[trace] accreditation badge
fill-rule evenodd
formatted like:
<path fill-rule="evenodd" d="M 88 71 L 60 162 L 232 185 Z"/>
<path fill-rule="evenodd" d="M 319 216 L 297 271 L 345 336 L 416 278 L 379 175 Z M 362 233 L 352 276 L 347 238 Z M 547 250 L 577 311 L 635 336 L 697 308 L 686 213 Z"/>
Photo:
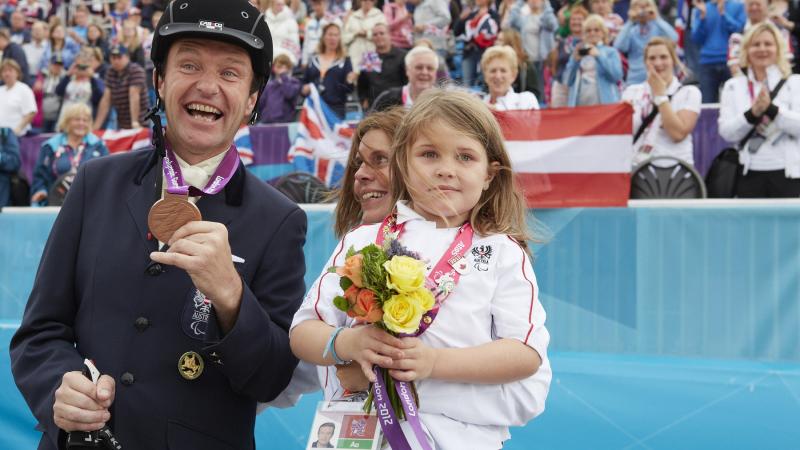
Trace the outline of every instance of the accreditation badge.
<path fill-rule="evenodd" d="M 374 408 L 370 415 L 363 411 L 363 402 L 357 401 L 323 401 L 318 404 L 305 449 L 324 448 L 349 449 L 364 449 L 377 450 L 381 444 L 381 431 Z"/>

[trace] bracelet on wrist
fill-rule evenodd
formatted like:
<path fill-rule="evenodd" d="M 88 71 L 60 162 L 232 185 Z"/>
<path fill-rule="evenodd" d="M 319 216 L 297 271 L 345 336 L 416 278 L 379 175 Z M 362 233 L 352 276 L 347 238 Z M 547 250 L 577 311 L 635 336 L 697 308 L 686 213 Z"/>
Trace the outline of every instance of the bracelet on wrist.
<path fill-rule="evenodd" d="M 336 339 L 341 332 L 346 328 L 344 327 L 337 327 L 332 333 L 329 339 L 323 352 L 323 358 L 326 358 L 329 352 L 336 365 L 346 365 L 352 363 L 352 360 L 344 360 L 340 357 L 338 355 L 335 350 L 335 343 Z"/>

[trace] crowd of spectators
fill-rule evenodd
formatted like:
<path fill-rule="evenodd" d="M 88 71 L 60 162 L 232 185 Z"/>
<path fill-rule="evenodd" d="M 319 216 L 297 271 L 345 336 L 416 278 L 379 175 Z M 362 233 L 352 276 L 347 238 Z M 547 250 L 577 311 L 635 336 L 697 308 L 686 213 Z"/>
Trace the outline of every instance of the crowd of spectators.
<path fill-rule="evenodd" d="M 771 24 L 779 37 L 774 49 L 761 50 L 781 55 L 782 80 L 797 70 L 800 7 L 797 0 L 630 0 L 494 0 L 254 0 L 270 27 L 274 49 L 273 74 L 259 102 L 262 123 L 295 121 L 302 100 L 315 90 L 336 116 L 354 118 L 394 105 L 410 105 L 425 88 L 448 82 L 473 90 L 496 109 L 533 109 L 627 102 L 633 104 L 636 160 L 658 154 L 671 155 L 692 164 L 691 137 L 702 103 L 722 102 L 723 112 L 748 108 L 747 124 L 760 127 L 758 135 L 769 134 L 794 113 L 794 103 L 779 105 L 781 97 L 792 96 L 788 82 L 784 94 L 761 110 L 763 99 L 778 83 L 756 73 L 744 42 L 756 42 L 747 32 L 760 24 Z M 94 0 L 90 1 L 0 0 L 0 123 L 20 137 L 30 133 L 56 133 L 68 106 L 87 105 L 93 130 L 143 127 L 145 114 L 155 98 L 149 54 L 153 28 L 167 6 L 167 0 Z M 733 107 L 725 93 L 738 85 L 750 86 L 749 97 Z M 788 128 L 767 141 L 783 147 L 800 145 Z M 722 137 L 737 137 L 747 131 L 743 124 L 733 133 L 727 117 L 720 118 Z M 766 164 L 771 170 L 788 165 L 785 160 Z M 758 169 L 759 156 L 745 161 Z M 740 76 L 744 81 L 726 84 L 730 78 Z M 800 177 L 787 171 L 786 178 Z"/>

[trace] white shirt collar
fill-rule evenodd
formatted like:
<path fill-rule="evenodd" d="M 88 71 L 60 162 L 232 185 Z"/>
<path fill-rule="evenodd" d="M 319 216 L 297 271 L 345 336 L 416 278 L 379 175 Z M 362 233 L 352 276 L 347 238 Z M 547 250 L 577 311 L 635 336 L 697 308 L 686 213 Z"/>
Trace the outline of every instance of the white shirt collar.
<path fill-rule="evenodd" d="M 775 86 L 779 80 L 783 78 L 783 75 L 780 69 L 777 65 L 772 65 L 767 68 L 766 72 L 767 76 L 767 82 L 768 86 Z M 748 80 L 754 83 L 759 83 L 756 79 L 753 71 L 751 67 L 748 67 L 747 74 Z"/>
<path fill-rule="evenodd" d="M 182 175 L 185 183 L 199 189 L 203 189 L 210 179 L 227 153 L 227 150 L 213 157 L 203 161 L 195 165 L 190 165 L 175 153 L 175 157 L 180 166 Z"/>

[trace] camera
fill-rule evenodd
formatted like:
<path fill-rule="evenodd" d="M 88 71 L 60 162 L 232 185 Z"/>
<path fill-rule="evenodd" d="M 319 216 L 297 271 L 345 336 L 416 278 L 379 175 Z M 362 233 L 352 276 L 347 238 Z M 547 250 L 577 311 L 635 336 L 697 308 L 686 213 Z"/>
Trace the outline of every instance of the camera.
<path fill-rule="evenodd" d="M 588 55 L 590 51 L 590 48 L 584 47 L 580 47 L 582 48 L 578 49 L 578 54 L 583 57 Z"/>

